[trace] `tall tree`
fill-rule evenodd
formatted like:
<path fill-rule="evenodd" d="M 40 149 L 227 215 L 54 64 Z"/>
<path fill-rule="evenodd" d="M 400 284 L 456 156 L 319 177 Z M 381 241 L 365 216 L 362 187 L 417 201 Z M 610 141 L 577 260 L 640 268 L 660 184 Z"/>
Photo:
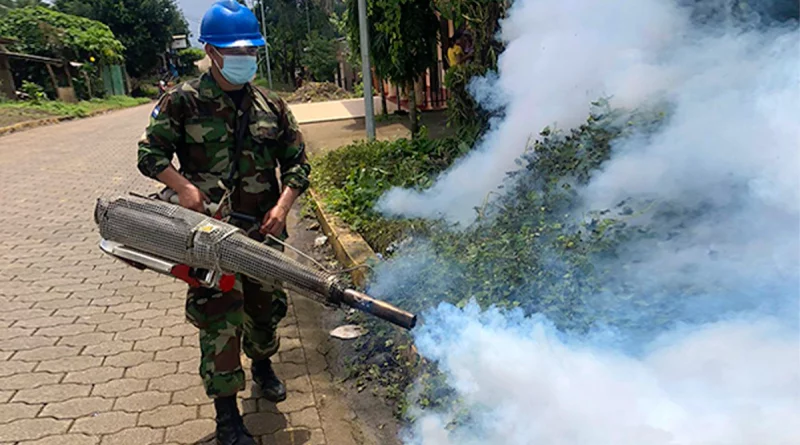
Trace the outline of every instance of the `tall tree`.
<path fill-rule="evenodd" d="M 440 24 L 431 0 L 368 0 L 367 13 L 370 41 L 370 50 L 371 60 L 377 75 L 404 87 L 409 93 L 409 104 L 412 134 L 418 134 L 419 128 L 414 83 L 434 62 L 436 44 Z M 356 52 L 360 52 L 360 42 L 357 0 L 348 0 L 349 42 Z M 370 82 L 370 78 L 363 81 Z"/>
<path fill-rule="evenodd" d="M 140 77 L 149 74 L 159 65 L 160 58 L 171 42 L 173 34 L 183 34 L 188 32 L 188 26 L 181 11 L 173 0 L 55 0 L 55 8 L 63 12 L 96 20 L 107 24 L 117 37 L 125 46 L 126 67 L 131 76 Z"/>
<path fill-rule="evenodd" d="M 308 50 L 318 53 L 319 46 L 330 46 L 325 44 L 320 45 L 321 40 L 330 41 L 335 37 L 335 30 L 325 10 L 315 2 L 307 0 L 258 0 L 254 5 L 254 12 L 261 21 L 261 1 L 263 1 L 267 33 L 266 38 L 270 45 L 270 54 L 274 69 L 291 85 L 296 84 L 296 70 L 311 58 L 304 56 Z M 307 33 L 309 28 L 313 30 L 311 34 Z"/>

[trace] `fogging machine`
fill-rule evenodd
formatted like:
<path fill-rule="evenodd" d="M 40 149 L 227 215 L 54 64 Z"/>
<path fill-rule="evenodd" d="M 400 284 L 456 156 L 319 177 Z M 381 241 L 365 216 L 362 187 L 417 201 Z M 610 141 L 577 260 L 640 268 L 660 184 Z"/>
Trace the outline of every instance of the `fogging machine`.
<path fill-rule="evenodd" d="M 101 235 L 100 249 L 113 257 L 141 270 L 149 270 L 180 279 L 192 287 L 216 288 L 224 292 L 233 289 L 236 274 L 241 274 L 257 281 L 278 280 L 306 296 L 337 306 L 342 304 L 373 315 L 406 329 L 412 329 L 416 323 L 416 316 L 347 286 L 335 275 L 306 266 L 278 250 L 248 237 L 243 230 L 216 217 L 212 217 L 163 200 L 132 195 L 106 199 L 98 199 L 94 216 Z"/>

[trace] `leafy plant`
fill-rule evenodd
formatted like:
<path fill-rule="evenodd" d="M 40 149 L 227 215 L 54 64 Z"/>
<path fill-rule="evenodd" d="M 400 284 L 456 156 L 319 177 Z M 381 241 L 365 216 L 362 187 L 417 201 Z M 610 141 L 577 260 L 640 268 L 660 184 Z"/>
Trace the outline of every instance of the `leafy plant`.
<path fill-rule="evenodd" d="M 22 92 L 26 94 L 30 98 L 31 102 L 35 103 L 39 103 L 42 101 L 47 100 L 47 97 L 42 87 L 35 83 L 24 80 L 21 87 Z"/>
<path fill-rule="evenodd" d="M 425 0 L 367 0 L 367 12 L 370 40 L 370 54 L 377 76 L 403 86 L 409 93 L 410 102 L 409 106 L 412 135 L 420 130 L 413 83 L 429 68 L 435 63 L 434 53 L 439 29 L 439 20 L 435 13 L 432 2 Z M 348 0 L 349 43 L 354 52 L 360 52 L 360 39 L 357 0 Z"/>
<path fill-rule="evenodd" d="M 205 58 L 206 55 L 204 49 L 194 48 L 184 48 L 177 52 L 179 62 L 182 68 L 183 73 L 189 75 L 194 75 L 197 70 L 195 63 Z"/>
<path fill-rule="evenodd" d="M 321 35 L 316 31 L 312 31 L 306 41 L 306 46 L 303 51 L 302 60 L 303 65 L 307 66 L 314 80 L 318 82 L 333 80 L 336 71 L 338 67 L 336 44 L 332 39 L 326 38 Z"/>
<path fill-rule="evenodd" d="M 448 125 L 455 128 L 460 138 L 469 144 L 473 144 L 488 127 L 491 114 L 479 106 L 468 91 L 469 84 L 472 79 L 486 74 L 487 68 L 475 63 L 469 63 L 449 68 L 445 75 L 445 84 L 449 92 L 447 109 Z"/>
<path fill-rule="evenodd" d="M 496 38 L 500 25 L 499 21 L 505 13 L 505 3 L 492 0 L 435 0 L 435 6 L 442 16 L 453 21 L 456 29 L 465 28 L 472 36 L 474 58 L 465 64 L 449 67 L 445 75 L 445 84 L 449 92 L 448 99 L 448 124 L 455 127 L 465 141 L 474 141 L 489 128 L 489 121 L 492 116 L 475 102 L 468 90 L 468 86 L 473 78 L 479 77 L 497 69 L 497 59 L 504 46 Z"/>
<path fill-rule="evenodd" d="M 421 137 L 388 141 L 358 142 L 327 153 L 313 159 L 312 183 L 323 194 L 327 208 L 339 214 L 354 230 L 360 232 L 377 251 L 383 251 L 401 234 L 410 227 L 423 228 L 420 223 L 413 221 L 385 221 L 374 209 L 374 205 L 384 192 L 394 186 L 422 189 L 430 186 L 433 182 L 435 175 L 444 170 L 466 151 L 466 146 L 454 138 L 431 140 L 425 137 L 424 129 Z"/>
<path fill-rule="evenodd" d="M 42 56 L 73 61 L 89 62 L 92 57 L 97 61 L 110 64 L 119 63 L 123 60 L 122 54 L 125 48 L 115 36 L 108 26 L 100 22 L 59 12 L 43 7 L 27 7 L 11 10 L 4 16 L 0 18 L 0 35 L 12 37 L 19 41 L 15 44 L 16 51 Z"/>
<path fill-rule="evenodd" d="M 504 194 L 479 210 L 479 218 L 472 226 L 455 231 L 442 222 L 421 221 L 411 225 L 407 220 L 393 241 L 411 236 L 411 242 L 401 249 L 403 263 L 394 267 L 409 267 L 413 280 L 393 280 L 390 289 L 383 289 L 381 283 L 373 283 L 381 297 L 417 314 L 442 302 L 462 306 L 473 299 L 484 307 L 518 308 L 528 314 L 544 314 L 562 329 L 583 331 L 607 315 L 600 311 L 588 311 L 589 298 L 601 291 L 604 286 L 615 285 L 601 266 L 604 258 L 613 258 L 619 245 L 629 240 L 658 235 L 645 231 L 629 229 L 626 223 L 629 204 L 606 210 L 586 220 L 575 219 L 571 213 L 580 202 L 574 187 L 587 183 L 610 155 L 612 140 L 636 132 L 644 137 L 665 119 L 664 111 L 614 110 L 604 101 L 597 101 L 592 113 L 581 126 L 565 131 L 545 127 L 517 162 L 518 168 L 508 173 Z M 394 393 L 398 415 L 405 415 L 407 387 L 413 382 L 419 385 L 413 404 L 432 407 L 459 404 L 452 393 L 447 390 L 435 365 L 418 359 L 408 352 L 412 345 L 411 338 L 369 318 L 355 315 L 353 321 L 365 324 L 373 335 L 358 340 L 358 356 L 386 356 L 376 376 L 363 363 L 353 362 L 354 376 L 377 383 L 388 397 Z M 342 196 L 331 206 L 339 214 L 369 214 L 368 202 L 373 202 L 378 192 L 369 188 L 382 189 L 384 176 L 367 173 L 374 160 L 367 150 L 355 150 L 348 156 L 344 155 L 335 160 L 341 166 L 326 185 L 337 185 Z M 397 168 L 391 183 L 423 188 L 431 185 L 431 180 L 419 180 L 415 171 Z M 366 233 L 376 233 L 403 222 L 377 219 L 371 221 Z M 633 295 L 628 300 L 647 308 Z M 634 329 L 637 320 L 622 321 Z M 425 239 L 422 243 L 413 242 L 415 238 Z M 438 170 L 426 161 L 423 165 Z M 625 296 L 623 285 L 618 291 Z"/>
<path fill-rule="evenodd" d="M 64 13 L 87 18 L 104 23 L 124 45 L 124 54 L 127 71 L 134 77 L 140 77 L 148 74 L 159 65 L 163 53 L 171 42 L 173 34 L 188 34 L 189 29 L 180 9 L 174 0 L 55 0 L 55 9 Z"/>

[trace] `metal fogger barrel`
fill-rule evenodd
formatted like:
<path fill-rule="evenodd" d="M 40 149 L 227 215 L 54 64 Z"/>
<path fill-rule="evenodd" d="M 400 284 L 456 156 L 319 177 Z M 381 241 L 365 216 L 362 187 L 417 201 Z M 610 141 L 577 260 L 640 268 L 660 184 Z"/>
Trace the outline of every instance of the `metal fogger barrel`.
<path fill-rule="evenodd" d="M 132 196 L 123 196 L 112 199 L 98 199 L 94 217 L 106 246 L 110 242 L 119 247 L 118 251 L 152 259 L 150 263 L 187 265 L 192 268 L 231 274 L 239 273 L 259 281 L 278 280 L 308 296 L 337 305 L 342 304 L 373 315 L 407 329 L 412 329 L 416 323 L 416 316 L 384 302 L 347 287 L 335 276 L 309 267 L 272 248 L 250 238 L 239 228 L 197 212 L 163 201 Z M 137 261 L 143 265 L 147 261 Z"/>

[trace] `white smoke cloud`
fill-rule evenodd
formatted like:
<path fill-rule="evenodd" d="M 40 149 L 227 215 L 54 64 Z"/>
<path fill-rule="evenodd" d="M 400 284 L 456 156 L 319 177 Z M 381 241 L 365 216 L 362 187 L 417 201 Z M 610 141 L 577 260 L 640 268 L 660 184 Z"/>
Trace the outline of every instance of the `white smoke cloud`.
<path fill-rule="evenodd" d="M 800 443 L 800 368 L 800 124 L 800 34 L 796 28 L 738 30 L 721 21 L 715 29 L 694 27 L 687 11 L 670 1 L 517 0 L 501 32 L 508 45 L 497 76 L 478 82 L 477 97 L 505 101 L 506 114 L 473 153 L 442 176 L 432 189 L 419 194 L 395 188 L 380 203 L 380 209 L 390 215 L 438 218 L 469 224 L 474 210 L 499 185 L 530 137 L 552 122 L 565 129 L 585 121 L 591 100 L 610 94 L 612 106 L 632 108 L 663 100 L 671 105 L 669 120 L 655 136 L 615 141 L 611 159 L 581 192 L 586 210 L 610 208 L 624 198 L 647 199 L 697 211 L 683 219 L 676 237 L 625 245 L 616 271 L 628 287 L 646 296 L 649 290 L 692 289 L 700 298 L 663 302 L 685 327 L 662 332 L 655 343 L 642 339 L 645 354 L 632 355 L 609 346 L 615 343 L 582 340 L 557 333 L 544 320 L 469 308 L 462 310 L 444 305 L 428 313 L 416 339 L 420 354 L 438 363 L 471 412 L 471 421 L 452 430 L 445 427 L 455 414 L 421 412 L 405 442 L 411 445 L 640 445 L 784 445 Z M 612 294 L 596 297 L 594 311 L 620 306 L 621 300 Z M 629 223 L 658 224 L 647 216 Z M 607 341 L 611 331 L 596 333 Z"/>
<path fill-rule="evenodd" d="M 639 1 L 617 0 L 598 2 L 564 0 L 560 1 L 516 1 L 503 24 L 501 38 L 508 45 L 499 59 L 499 76 L 475 84 L 475 96 L 495 108 L 500 100 L 506 100 L 505 118 L 494 127 L 472 153 L 445 173 L 431 189 L 421 192 L 399 189 L 390 190 L 377 205 L 378 209 L 388 215 L 412 217 L 443 218 L 453 222 L 468 223 L 474 219 L 474 207 L 481 205 L 489 193 L 502 183 L 506 172 L 515 169 L 514 160 L 525 151 L 527 140 L 549 125 L 554 124 L 561 128 L 569 128 L 586 119 L 591 102 L 605 95 L 614 95 L 616 106 L 634 106 L 666 87 L 674 74 L 658 60 L 665 49 L 670 49 L 683 33 L 687 23 L 670 2 L 650 0 Z"/>
<path fill-rule="evenodd" d="M 413 445 L 720 445 L 788 445 L 800 442 L 800 371 L 797 333 L 773 318 L 735 320 L 664 334 L 642 357 L 631 357 L 587 343 L 564 340 L 544 321 L 490 311 L 483 313 L 473 304 L 463 310 L 441 307 L 416 338 L 420 354 L 437 361 L 448 377 L 448 384 L 457 390 L 473 417 L 453 430 L 447 428 L 452 413 L 425 414 L 415 425 L 406 443 Z"/>

